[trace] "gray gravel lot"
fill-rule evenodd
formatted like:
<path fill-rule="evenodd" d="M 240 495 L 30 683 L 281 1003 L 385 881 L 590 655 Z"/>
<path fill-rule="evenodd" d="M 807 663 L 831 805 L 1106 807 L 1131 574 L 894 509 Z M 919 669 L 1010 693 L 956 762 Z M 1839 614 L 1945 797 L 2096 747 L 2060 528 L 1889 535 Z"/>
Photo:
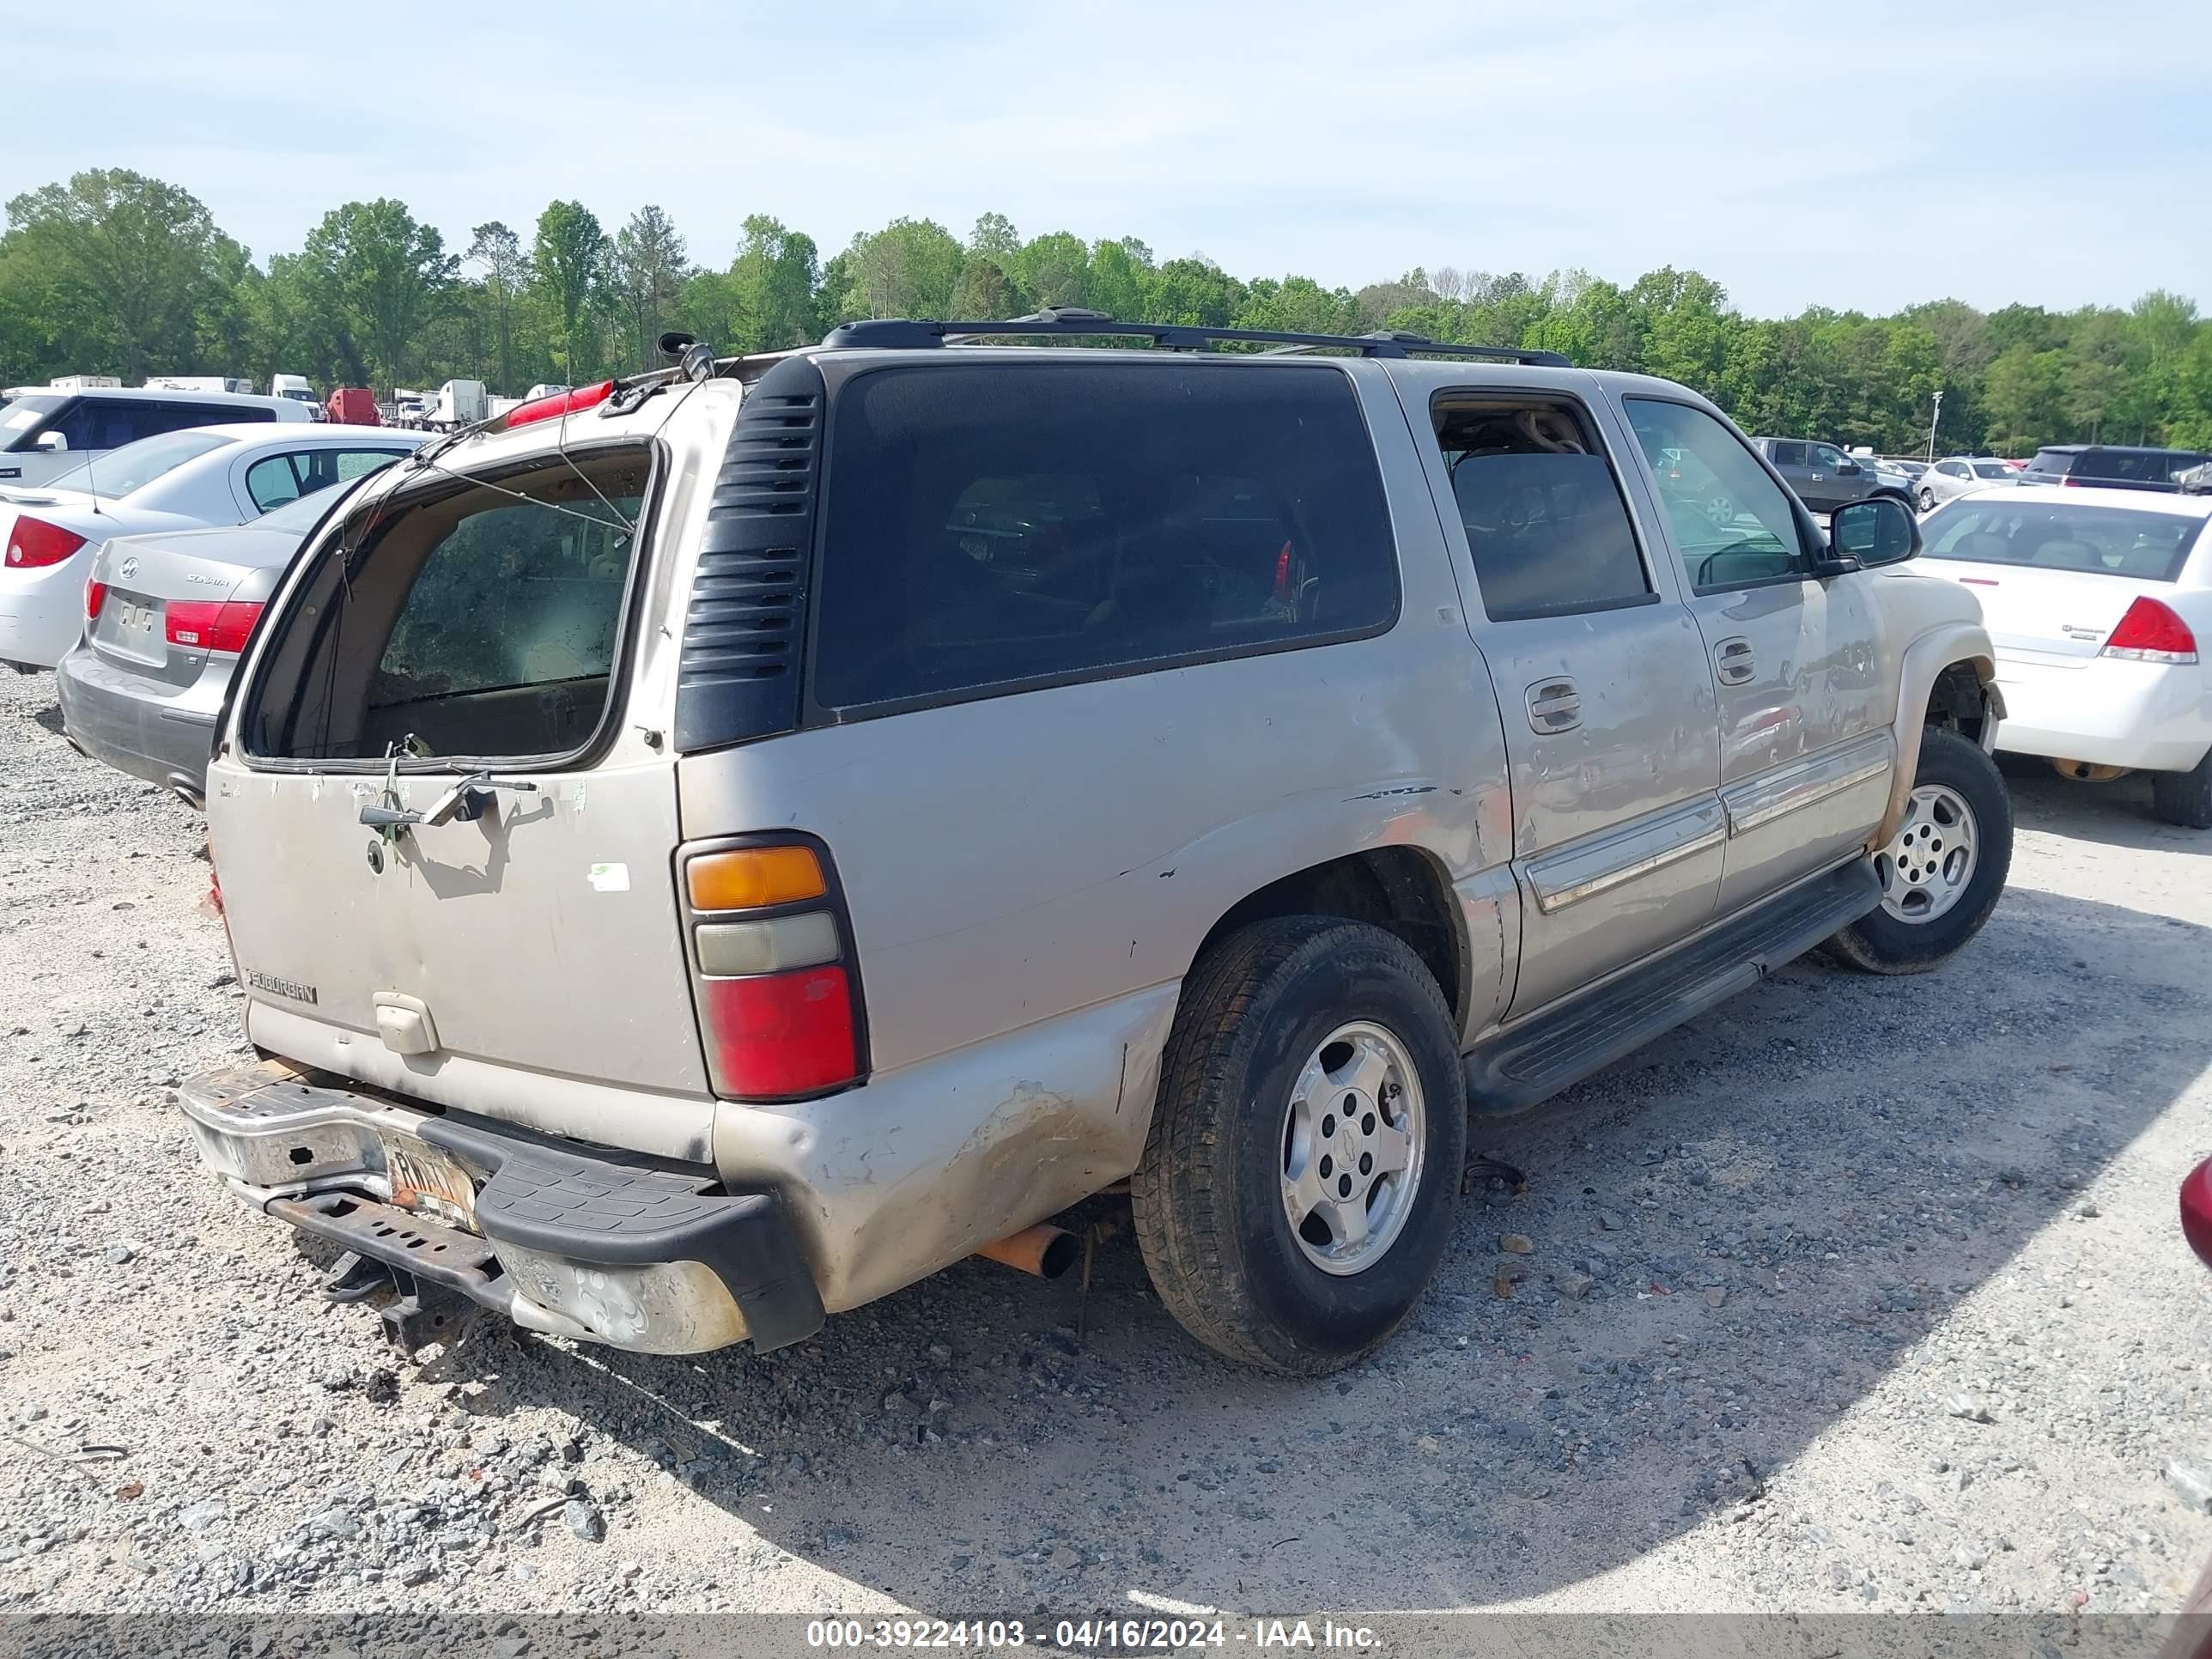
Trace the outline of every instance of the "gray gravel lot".
<path fill-rule="evenodd" d="M 239 999 L 219 924 L 202 912 L 201 821 L 174 800 L 77 757 L 56 736 L 52 677 L 0 678 L 0 1606 L 56 1609 L 348 1608 L 867 1610 L 1541 1607 L 1568 1610 L 2172 1609 L 2212 1547 L 2212 1517 L 2189 1507 L 2188 1468 L 2212 1484 L 2212 1277 L 2185 1253 L 2173 1216 L 2176 1183 L 2212 1146 L 2212 839 L 2155 825 L 2139 781 L 2095 791 L 2015 776 L 2021 831 L 2011 892 L 1966 957 L 1931 978 L 1878 981 L 1804 962 L 1529 1119 L 1476 1126 L 1475 1146 L 1527 1171 L 1525 1192 L 1479 1186 L 1439 1284 L 1396 1341 L 1340 1378 L 1294 1383 L 1204 1358 L 1148 1293 L 1122 1212 L 1108 1200 L 1089 1297 L 974 1261 L 840 1320 L 797 1352 L 662 1361 L 571 1346 L 484 1323 L 425 1368 L 387 1357 L 370 1310 L 320 1304 L 315 1259 L 200 1176 L 166 1091 L 240 1049 Z"/>

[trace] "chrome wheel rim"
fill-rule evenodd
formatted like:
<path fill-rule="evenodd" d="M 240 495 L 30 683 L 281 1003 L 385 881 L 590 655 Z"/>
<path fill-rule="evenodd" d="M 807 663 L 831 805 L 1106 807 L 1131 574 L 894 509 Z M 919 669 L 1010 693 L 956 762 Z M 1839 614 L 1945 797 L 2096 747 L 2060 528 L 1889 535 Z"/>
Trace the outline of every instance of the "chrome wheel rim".
<path fill-rule="evenodd" d="M 1923 924 L 1942 917 L 1956 905 L 1970 884 L 1978 860 L 1978 829 L 1972 809 L 1962 796 L 1945 785 L 1922 785 L 1912 789 L 1897 835 L 1876 858 L 1876 872 L 1883 888 L 1882 908 L 1887 915 L 1911 924 Z"/>
<path fill-rule="evenodd" d="M 1383 1026 L 1357 1020 L 1338 1027 L 1315 1049 L 1294 1082 L 1283 1126 L 1280 1171 L 1283 1203 L 1293 1239 L 1308 1261 L 1332 1275 L 1350 1276 L 1369 1268 L 1386 1254 L 1403 1231 L 1421 1184 L 1425 1106 L 1418 1073 L 1406 1046 Z"/>

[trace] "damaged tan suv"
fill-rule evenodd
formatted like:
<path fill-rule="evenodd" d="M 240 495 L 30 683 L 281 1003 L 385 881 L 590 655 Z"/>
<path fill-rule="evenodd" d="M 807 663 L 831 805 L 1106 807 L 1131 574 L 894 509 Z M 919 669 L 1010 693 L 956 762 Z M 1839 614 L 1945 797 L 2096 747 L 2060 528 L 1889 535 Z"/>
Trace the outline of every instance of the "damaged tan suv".
<path fill-rule="evenodd" d="M 478 1303 L 534 1329 L 647 1352 L 777 1346 L 979 1250 L 1057 1265 L 1045 1218 L 1127 1179 L 1142 1255 L 1167 1306 L 1219 1354 L 1296 1373 L 1348 1364 L 1402 1321 L 1449 1243 L 1470 1113 L 1525 1110 L 1815 945 L 1877 972 L 1929 969 L 1967 944 L 2000 896 L 2011 850 L 1990 646 L 1970 593 L 1916 574 L 1911 514 L 1876 499 L 1817 522 L 1715 408 L 1674 384 L 1394 335 L 1336 338 L 1134 325 L 1069 312 L 992 324 L 855 323 L 807 349 L 735 361 L 672 338 L 679 368 L 531 403 L 394 465 L 333 507 L 269 605 L 218 730 L 207 791 L 214 856 L 258 1064 L 196 1079 L 181 1096 L 205 1164 L 264 1212 L 343 1247 L 328 1294 L 374 1299 L 409 1346 Z"/>

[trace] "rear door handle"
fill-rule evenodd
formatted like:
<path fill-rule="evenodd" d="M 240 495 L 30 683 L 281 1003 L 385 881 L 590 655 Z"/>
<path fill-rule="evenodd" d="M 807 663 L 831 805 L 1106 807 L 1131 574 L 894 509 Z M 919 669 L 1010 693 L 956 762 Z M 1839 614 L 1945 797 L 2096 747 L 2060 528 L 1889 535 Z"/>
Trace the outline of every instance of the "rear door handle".
<path fill-rule="evenodd" d="M 1736 685 L 1750 682 L 1755 672 L 1755 661 L 1753 648 L 1748 640 L 1739 636 L 1722 641 L 1715 648 L 1715 658 L 1717 677 L 1723 684 Z"/>
<path fill-rule="evenodd" d="M 1528 686 L 1524 696 L 1531 728 L 1541 736 L 1571 731 L 1581 724 L 1580 701 L 1577 688 L 1571 678 L 1553 678 Z"/>

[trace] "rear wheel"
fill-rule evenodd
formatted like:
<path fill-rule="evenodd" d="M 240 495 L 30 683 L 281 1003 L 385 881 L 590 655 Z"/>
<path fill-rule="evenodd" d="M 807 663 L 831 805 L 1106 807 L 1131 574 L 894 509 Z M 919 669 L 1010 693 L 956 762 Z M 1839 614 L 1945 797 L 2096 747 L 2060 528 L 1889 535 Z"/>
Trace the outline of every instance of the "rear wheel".
<path fill-rule="evenodd" d="M 2209 754 L 2187 773 L 2153 773 L 2153 800 L 2155 814 L 2166 823 L 2197 830 L 2212 829 L 2212 752 Z"/>
<path fill-rule="evenodd" d="M 1936 499 L 1932 489 L 1923 486 L 1919 489 L 1917 498 L 1920 509 L 1923 513 L 1932 511 L 1936 504 Z"/>
<path fill-rule="evenodd" d="M 1979 932 L 2002 895 L 2009 864 L 2014 829 L 2008 796 L 1995 763 L 1976 744 L 1949 729 L 1929 727 L 1925 732 L 1903 821 L 1874 862 L 1884 893 L 1880 908 L 1829 940 L 1829 952 L 1854 968 L 1885 974 L 1921 973 L 1942 964 Z"/>
<path fill-rule="evenodd" d="M 1168 1043 L 1155 1118 L 1130 1190 L 1137 1237 L 1152 1281 L 1169 1310 L 1201 1343 L 1228 1358 L 1292 1374 L 1322 1374 L 1352 1363 L 1395 1331 L 1418 1300 L 1449 1241 L 1467 1135 L 1464 1086 L 1453 1023 L 1437 982 L 1407 945 L 1378 927 L 1300 916 L 1258 923 L 1224 939 L 1194 968 Z"/>

